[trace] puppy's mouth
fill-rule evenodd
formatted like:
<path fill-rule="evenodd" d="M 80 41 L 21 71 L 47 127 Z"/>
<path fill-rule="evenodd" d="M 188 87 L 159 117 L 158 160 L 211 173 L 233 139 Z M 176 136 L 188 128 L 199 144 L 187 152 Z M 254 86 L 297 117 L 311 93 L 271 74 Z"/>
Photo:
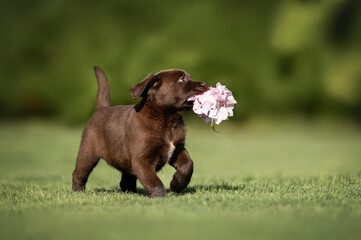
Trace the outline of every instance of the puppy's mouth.
<path fill-rule="evenodd" d="M 193 107 L 195 100 L 195 96 L 203 93 L 207 91 L 208 89 L 208 88 L 207 84 L 202 82 L 200 85 L 193 89 L 192 94 L 188 96 L 186 100 L 182 103 L 182 107 L 189 109 L 191 109 Z"/>
<path fill-rule="evenodd" d="M 188 99 L 192 97 L 193 96 L 190 97 L 185 101 L 184 102 L 182 105 L 186 107 L 193 107 L 194 101 L 195 100 L 192 100 Z"/>

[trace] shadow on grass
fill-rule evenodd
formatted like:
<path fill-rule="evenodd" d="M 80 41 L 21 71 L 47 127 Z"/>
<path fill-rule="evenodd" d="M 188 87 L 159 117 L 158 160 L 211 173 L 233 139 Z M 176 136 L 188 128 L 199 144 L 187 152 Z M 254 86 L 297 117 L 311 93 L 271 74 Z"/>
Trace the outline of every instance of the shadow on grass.
<path fill-rule="evenodd" d="M 105 189 L 107 188 L 96 188 L 92 190 L 97 193 L 116 193 L 125 194 L 125 192 L 124 192 L 119 188 Z M 144 189 L 141 188 L 137 188 L 137 193 L 135 194 L 144 195 L 142 196 L 147 196 L 147 195 Z"/>
<path fill-rule="evenodd" d="M 237 185 L 233 185 L 223 182 L 220 183 L 214 183 L 207 185 L 197 185 L 189 187 L 188 187 L 182 191 L 179 195 L 188 194 L 193 194 L 197 192 L 210 192 L 229 191 L 231 192 L 236 191 L 241 191 L 245 189 L 247 185 L 243 184 Z"/>
<path fill-rule="evenodd" d="M 237 185 L 233 185 L 223 182 L 219 183 L 214 183 L 207 185 L 197 185 L 189 187 L 185 189 L 180 193 L 177 195 L 193 194 L 197 192 L 211 192 L 228 191 L 232 192 L 237 191 L 241 191 L 245 189 L 246 185 L 244 184 Z M 101 193 L 124 193 L 121 189 L 117 188 L 108 189 L 104 188 L 96 188 L 95 187 L 94 192 Z M 137 194 L 144 196 L 147 196 L 145 190 L 141 188 L 137 188 Z M 167 191 L 169 193 L 172 191 L 168 188 Z"/>

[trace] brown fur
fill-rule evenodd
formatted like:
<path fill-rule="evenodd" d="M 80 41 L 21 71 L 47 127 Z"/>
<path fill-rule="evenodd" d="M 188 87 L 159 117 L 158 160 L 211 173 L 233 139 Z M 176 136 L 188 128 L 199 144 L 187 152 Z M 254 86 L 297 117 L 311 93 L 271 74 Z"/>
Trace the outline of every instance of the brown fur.
<path fill-rule="evenodd" d="M 174 69 L 162 71 L 155 74 L 150 74 L 141 82 L 135 85 L 130 91 L 133 98 L 143 97 L 136 105 L 118 106 L 111 107 L 108 82 L 104 73 L 100 68 L 94 67 L 99 86 L 96 105 L 96 110 L 84 130 L 73 176 L 73 191 L 84 191 L 88 176 L 101 158 L 109 164 L 122 172 L 122 178 L 120 184 L 121 189 L 125 192 L 136 192 L 136 180 L 139 179 L 150 197 L 162 197 L 167 196 L 166 189 L 156 173 L 167 163 L 173 166 L 176 170 L 170 185 L 171 190 L 177 193 L 181 192 L 189 184 L 193 171 L 193 163 L 185 147 L 185 132 L 182 113 L 192 108 L 192 102 L 186 101 L 189 97 L 207 91 L 207 85 L 203 82 L 194 82 L 189 74 L 181 70 Z"/>

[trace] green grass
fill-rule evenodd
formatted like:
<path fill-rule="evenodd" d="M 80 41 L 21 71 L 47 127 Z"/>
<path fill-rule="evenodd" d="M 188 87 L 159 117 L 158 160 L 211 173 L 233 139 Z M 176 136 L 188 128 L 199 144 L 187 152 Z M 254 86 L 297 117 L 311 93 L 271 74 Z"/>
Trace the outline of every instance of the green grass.
<path fill-rule="evenodd" d="M 190 186 L 180 195 L 170 194 L 166 199 L 149 199 L 138 182 L 139 194 L 125 194 L 119 191 L 120 173 L 106 165 L 103 161 L 97 166 L 88 181 L 86 193 L 72 193 L 71 188 L 71 176 L 80 139 L 81 129 L 42 122 L 31 121 L 16 123 L 1 123 L 0 128 L 0 239 L 226 239 L 361 239 L 361 130 L 346 124 L 326 125 L 294 123 L 290 124 L 267 125 L 258 123 L 242 127 L 229 127 L 231 123 L 224 123 L 218 130 L 222 133 L 216 134 L 203 124 L 188 126 L 187 147 L 195 163 L 195 170 Z M 168 165 L 159 175 L 168 189 L 174 170 Z"/>

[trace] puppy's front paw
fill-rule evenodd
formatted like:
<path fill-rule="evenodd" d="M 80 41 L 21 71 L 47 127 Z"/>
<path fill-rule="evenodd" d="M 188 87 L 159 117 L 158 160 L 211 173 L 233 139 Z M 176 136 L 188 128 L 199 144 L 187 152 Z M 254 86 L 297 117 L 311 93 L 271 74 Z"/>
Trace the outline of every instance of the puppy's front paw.
<path fill-rule="evenodd" d="M 189 184 L 181 182 L 178 180 L 177 182 L 177 179 L 173 179 L 170 184 L 170 187 L 172 191 L 176 193 L 179 193 Z"/>
<path fill-rule="evenodd" d="M 178 171 L 178 172 L 175 173 L 171 182 L 170 185 L 171 190 L 176 193 L 179 193 L 187 187 L 189 183 L 191 178 L 191 174 L 184 174 Z"/>
<path fill-rule="evenodd" d="M 163 197 L 167 197 L 167 193 L 165 188 L 163 186 L 161 187 L 154 187 L 149 195 L 152 198 Z"/>

